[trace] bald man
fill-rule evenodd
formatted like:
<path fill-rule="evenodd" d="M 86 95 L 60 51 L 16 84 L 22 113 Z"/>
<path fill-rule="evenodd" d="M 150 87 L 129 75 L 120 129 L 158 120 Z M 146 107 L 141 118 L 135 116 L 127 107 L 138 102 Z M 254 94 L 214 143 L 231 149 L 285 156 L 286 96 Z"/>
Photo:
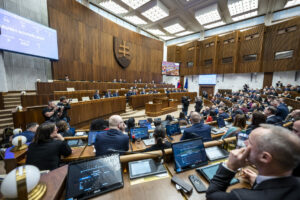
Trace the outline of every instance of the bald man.
<path fill-rule="evenodd" d="M 119 150 L 120 154 L 121 154 L 129 149 L 129 137 L 123 133 L 125 130 L 126 125 L 125 124 L 121 116 L 117 115 L 112 115 L 109 119 L 109 130 L 103 133 L 99 134 L 97 134 L 94 146 L 96 150 L 96 156 L 99 156 L 108 154 L 113 152 L 114 151 L 118 152 Z"/>
<path fill-rule="evenodd" d="M 212 139 L 211 136 L 211 127 L 208 125 L 201 122 L 201 117 L 199 113 L 197 112 L 192 112 L 190 116 L 190 120 L 192 124 L 192 126 L 188 128 L 185 129 L 183 134 L 181 138 L 181 141 L 198 137 L 202 137 L 202 138 L 204 142 L 213 140 Z"/>
<path fill-rule="evenodd" d="M 281 199 L 295 200 L 299 200 L 300 182 L 300 178 L 291 176 L 294 169 L 300 160 L 300 138 L 293 134 L 287 129 L 272 125 L 263 124 L 261 127 L 254 129 L 249 136 L 249 140 L 245 142 L 247 148 L 238 149 L 231 151 L 229 157 L 228 161 L 220 165 L 216 174 L 213 178 L 207 192 L 206 196 L 208 200 L 226 200 L 251 199 L 255 200 L 262 199 L 283 200 Z M 246 166 L 248 162 L 256 166 L 258 171 L 257 177 L 254 172 L 249 173 L 245 170 L 252 185 L 252 189 L 235 189 L 228 193 L 226 192 L 231 180 L 235 175 L 238 169 Z"/>

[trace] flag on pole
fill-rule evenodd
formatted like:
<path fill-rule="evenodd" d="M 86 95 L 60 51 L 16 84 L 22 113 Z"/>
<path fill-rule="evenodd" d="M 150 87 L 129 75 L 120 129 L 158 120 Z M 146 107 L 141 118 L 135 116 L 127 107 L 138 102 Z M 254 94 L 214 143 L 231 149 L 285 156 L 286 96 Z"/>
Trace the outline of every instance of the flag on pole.
<path fill-rule="evenodd" d="M 181 88 L 180 79 L 177 84 L 177 88 Z"/>
<path fill-rule="evenodd" d="M 184 88 L 188 89 L 188 79 L 187 77 L 185 83 Z"/>

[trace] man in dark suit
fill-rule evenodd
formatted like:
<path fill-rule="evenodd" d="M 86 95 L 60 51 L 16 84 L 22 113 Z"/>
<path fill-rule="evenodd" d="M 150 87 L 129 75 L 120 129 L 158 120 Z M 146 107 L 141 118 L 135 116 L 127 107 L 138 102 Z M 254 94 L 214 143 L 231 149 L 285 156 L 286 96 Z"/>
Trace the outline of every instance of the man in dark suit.
<path fill-rule="evenodd" d="M 119 151 L 121 152 L 125 151 L 128 151 L 129 147 L 129 137 L 123 133 L 125 130 L 125 124 L 121 116 L 117 115 L 114 115 L 109 118 L 109 130 L 106 132 L 102 134 L 97 134 L 94 146 L 96 150 L 96 156 L 99 156 L 107 154 L 112 152 L 108 149 Z"/>
<path fill-rule="evenodd" d="M 276 116 L 280 118 L 282 121 L 285 120 L 285 119 L 289 113 L 289 111 L 287 107 L 284 103 L 282 103 L 278 100 L 273 100 L 271 104 L 277 108 L 277 111 Z"/>
<path fill-rule="evenodd" d="M 200 113 L 200 112 L 202 108 L 203 101 L 202 101 L 201 97 L 196 97 L 195 106 L 195 111 L 199 113 Z"/>
<path fill-rule="evenodd" d="M 238 114 L 244 115 L 243 114 L 245 113 L 240 109 L 238 104 L 235 104 L 233 107 L 232 114 L 231 112 L 231 117 L 234 121 L 235 116 Z"/>
<path fill-rule="evenodd" d="M 198 136 L 198 137 L 202 137 L 202 138 L 204 142 L 213 140 L 212 139 L 211 136 L 211 127 L 201 122 L 201 118 L 199 113 L 193 111 L 190 117 L 190 120 L 192 124 L 192 126 L 188 128 L 185 129 L 182 138 L 181 136 L 181 141 L 194 138 Z"/>
<path fill-rule="evenodd" d="M 94 95 L 94 99 L 100 99 L 101 98 L 99 92 L 99 90 L 96 90 L 96 93 Z"/>
<path fill-rule="evenodd" d="M 281 122 L 282 120 L 275 115 L 277 111 L 277 110 L 274 106 L 270 106 L 266 108 L 265 107 L 264 114 L 266 117 L 266 123 L 269 124 L 277 124 Z"/>
<path fill-rule="evenodd" d="M 39 124 L 34 122 L 32 123 L 30 123 L 26 125 L 26 131 L 24 131 L 20 133 L 13 136 L 13 138 L 17 137 L 18 136 L 25 136 L 27 140 L 26 142 L 32 142 L 32 141 L 34 138 L 36 131 L 39 126 Z"/>
<path fill-rule="evenodd" d="M 117 89 L 113 95 L 113 97 L 118 97 L 119 95 L 118 91 Z"/>
<path fill-rule="evenodd" d="M 271 200 L 283 200 L 281 199 L 295 200 L 299 200 L 300 183 L 300 179 L 291 175 L 294 168 L 296 167 L 300 160 L 300 138 L 293 134 L 287 129 L 281 127 L 270 125 L 261 125 L 263 126 L 253 130 L 249 136 L 249 140 L 246 141 L 246 148 L 237 149 L 231 151 L 228 161 L 220 165 L 215 176 L 213 178 L 207 191 L 206 196 L 208 200 L 234 200 L 251 199 L 256 200 L 260 199 Z M 246 177 L 252 185 L 252 189 L 235 189 L 228 193 L 226 192 L 231 180 L 235 175 L 238 169 L 246 166 L 248 161 L 257 167 L 258 175 L 248 169 L 243 170 Z"/>
<path fill-rule="evenodd" d="M 217 117 L 224 119 L 226 119 L 230 117 L 225 111 L 225 109 L 226 108 L 223 107 L 219 108 L 219 116 Z"/>
<path fill-rule="evenodd" d="M 110 90 L 107 90 L 109 91 L 105 94 L 105 98 L 109 98 L 114 96 L 112 95 Z"/>

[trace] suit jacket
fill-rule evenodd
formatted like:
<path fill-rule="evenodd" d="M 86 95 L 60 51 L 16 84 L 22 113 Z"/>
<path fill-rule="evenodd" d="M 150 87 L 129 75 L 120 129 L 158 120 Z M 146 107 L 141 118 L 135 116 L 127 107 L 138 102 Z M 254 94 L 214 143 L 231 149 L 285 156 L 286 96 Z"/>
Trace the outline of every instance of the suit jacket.
<path fill-rule="evenodd" d="M 267 124 L 276 124 L 281 122 L 282 120 L 278 117 L 274 115 L 272 116 L 267 118 L 266 121 Z"/>
<path fill-rule="evenodd" d="M 106 93 L 105 96 L 107 98 L 113 97 L 113 94 L 109 93 Z"/>
<path fill-rule="evenodd" d="M 99 94 L 94 94 L 94 99 L 100 99 L 101 98 Z"/>
<path fill-rule="evenodd" d="M 69 146 L 66 141 L 54 140 L 53 141 L 52 139 L 48 141 L 40 144 L 32 143 L 29 145 L 27 155 L 26 164 L 30 164 L 35 166 L 39 168 L 39 170 L 51 170 L 55 169 L 59 167 L 60 159 L 61 155 L 66 156 L 70 155 L 72 152 L 71 148 Z"/>
<path fill-rule="evenodd" d="M 119 95 L 119 93 L 115 93 L 114 92 L 113 97 L 118 97 Z"/>
<path fill-rule="evenodd" d="M 282 104 L 281 104 L 277 107 L 277 111 L 276 116 L 280 117 L 282 119 L 280 120 L 285 120 L 286 117 L 289 113 L 289 111 L 286 105 Z"/>
<path fill-rule="evenodd" d="M 219 114 L 219 117 L 225 119 L 229 118 L 229 115 L 227 113 L 223 112 L 222 114 Z"/>
<path fill-rule="evenodd" d="M 121 132 L 121 131 L 114 129 L 109 129 L 108 131 L 102 134 L 98 134 L 96 137 L 95 143 L 94 146 L 96 150 L 96 156 L 99 156 L 104 155 L 109 153 L 111 152 L 107 150 L 110 149 L 122 151 L 128 151 L 129 147 L 129 137 Z"/>
<path fill-rule="evenodd" d="M 197 136 L 202 137 L 203 141 L 203 142 L 210 141 L 212 140 L 211 135 L 211 127 L 209 125 L 202 123 L 196 123 L 198 124 L 194 124 L 190 127 L 185 129 L 182 138 L 181 136 L 181 141 L 183 140 L 195 138 L 195 135 L 192 134 L 194 134 L 199 135 Z"/>
<path fill-rule="evenodd" d="M 22 136 L 26 137 L 27 141 L 26 140 L 27 143 L 32 142 L 33 139 L 35 135 L 36 134 L 30 131 L 24 131 L 24 132 L 14 135 L 13 138 L 14 138 L 18 136 Z"/>
<path fill-rule="evenodd" d="M 264 181 L 254 187 L 254 189 L 233 189 L 230 193 L 226 193 L 226 190 L 231 180 L 235 175 L 235 173 L 230 171 L 220 164 L 219 168 L 216 174 L 213 178 L 207 191 L 206 196 L 207 200 L 268 200 L 281 200 L 285 199 L 290 200 L 299 200 L 300 194 L 299 196 L 300 186 L 300 179 L 296 177 L 291 176 L 282 178 L 277 178 Z"/>

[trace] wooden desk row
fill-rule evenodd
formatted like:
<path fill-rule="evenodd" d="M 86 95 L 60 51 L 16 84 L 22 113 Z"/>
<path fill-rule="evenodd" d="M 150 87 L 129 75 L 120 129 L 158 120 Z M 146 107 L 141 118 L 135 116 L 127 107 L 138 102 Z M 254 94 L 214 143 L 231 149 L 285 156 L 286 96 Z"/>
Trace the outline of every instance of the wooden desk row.
<path fill-rule="evenodd" d="M 103 82 L 79 81 L 55 81 L 53 82 L 37 82 L 36 85 L 37 94 L 51 94 L 55 91 L 66 91 L 68 87 L 69 88 L 75 88 L 75 90 L 95 90 L 97 89 L 101 91 L 105 91 L 108 89 L 119 89 L 123 88 L 128 89 L 137 85 L 138 88 L 144 88 L 146 84 L 147 83 L 136 83 L 138 84 L 130 83 L 123 83 Z M 174 85 L 170 84 L 155 84 L 157 88 L 174 88 Z M 154 84 L 147 84 L 149 88 L 153 88 Z"/>
<path fill-rule="evenodd" d="M 133 184 L 129 178 L 128 171 L 128 167 L 127 163 L 131 161 L 157 157 L 162 155 L 162 151 L 152 151 L 153 155 L 147 154 L 142 154 L 126 155 L 120 156 L 121 164 L 122 162 L 124 187 L 120 189 L 110 192 L 94 198 L 92 199 L 115 200 L 120 200 L 161 199 L 169 200 L 180 199 L 205 199 L 205 193 L 197 193 L 195 189 L 193 191 L 190 195 L 183 195 L 178 191 L 176 189 L 175 185 L 171 181 L 171 177 L 175 175 L 178 176 L 188 183 L 191 184 L 188 178 L 189 175 L 198 173 L 193 169 L 177 174 L 174 169 L 174 164 L 172 160 L 165 162 L 165 166 L 169 172 L 169 176 L 156 180 L 152 180 Z M 65 189 L 64 182 L 68 173 L 66 165 L 41 176 L 41 183 L 45 183 L 47 186 L 47 191 L 43 199 L 60 199 L 64 198 L 65 193 Z M 238 178 L 242 181 L 235 185 L 229 187 L 229 190 L 236 188 L 250 188 L 249 184 L 246 184 L 239 176 Z M 216 141 L 212 142 L 208 142 L 204 143 L 204 147 L 209 147 L 213 146 L 222 145 L 224 141 Z M 208 187 L 209 183 L 201 176 L 199 176 L 206 186 Z M 235 138 L 227 138 L 224 142 L 230 142 L 235 141 Z M 172 154 L 172 149 L 166 149 L 166 154 L 168 155 Z"/>
<path fill-rule="evenodd" d="M 81 124 L 86 123 L 93 119 L 106 116 L 117 113 L 125 112 L 126 106 L 126 97 L 111 97 L 113 98 L 101 99 L 75 103 L 71 104 L 71 109 L 67 112 L 71 119 L 70 125 L 75 127 Z M 42 110 L 47 106 L 45 105 L 39 106 L 29 107 L 25 108 L 23 111 L 17 112 L 13 112 L 13 119 L 15 128 L 20 127 L 24 130 L 27 123 L 33 122 L 42 123 L 44 122 L 44 118 L 42 114 Z"/>
<path fill-rule="evenodd" d="M 158 98 L 167 97 L 170 99 L 176 100 L 180 105 L 181 101 L 181 98 L 184 96 L 188 96 L 191 100 L 192 103 L 197 95 L 197 93 L 195 92 L 178 92 L 178 93 L 160 94 L 137 95 L 129 97 L 129 105 L 131 105 L 133 109 L 141 108 L 146 106 L 144 105 L 150 101 L 153 101 L 154 98 Z"/>

